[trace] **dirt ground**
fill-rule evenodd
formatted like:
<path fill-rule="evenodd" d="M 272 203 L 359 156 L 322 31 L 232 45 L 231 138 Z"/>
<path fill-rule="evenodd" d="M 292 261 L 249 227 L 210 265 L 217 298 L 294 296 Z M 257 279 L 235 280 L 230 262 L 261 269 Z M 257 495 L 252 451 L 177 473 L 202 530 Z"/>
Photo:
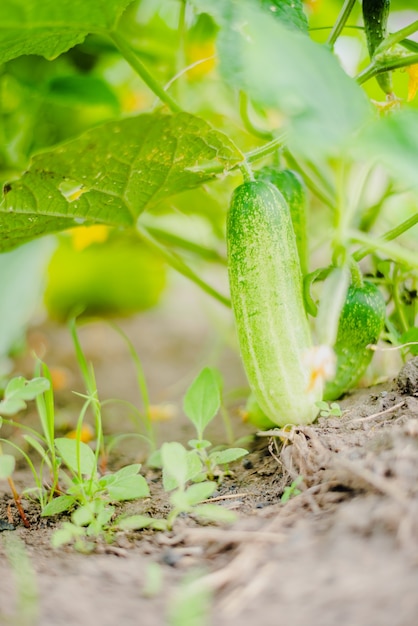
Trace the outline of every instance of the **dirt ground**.
<path fill-rule="evenodd" d="M 416 626 L 418 616 L 418 360 L 411 360 L 399 374 L 374 387 L 356 392 L 341 401 L 342 418 L 321 418 L 315 425 L 254 438 L 249 455 L 236 464 L 233 475 L 224 479 L 216 495 L 221 505 L 235 510 L 238 521 L 228 528 L 199 524 L 191 518 L 180 518 L 171 533 L 131 532 L 119 533 L 113 545 L 99 545 L 92 555 L 79 554 L 70 547 L 54 550 L 49 546 L 54 523 L 40 517 L 37 508 L 24 501 L 31 528 L 21 526 L 5 482 L 0 484 L 0 519 L 12 519 L 17 529 L 0 533 L 0 622 L 6 624 L 52 626 L 128 625 L 155 626 L 247 625 L 326 626 Z M 202 365 L 218 365 L 225 376 L 225 389 L 235 389 L 246 384 L 234 348 L 229 316 L 179 280 L 157 310 L 120 322 L 141 356 L 153 403 L 177 416 L 158 423 L 160 440 L 185 440 L 193 434 L 181 413 L 181 395 Z M 140 403 L 134 369 L 125 345 L 107 323 L 89 324 L 79 332 L 83 346 L 94 366 L 103 399 L 115 397 Z M 67 328 L 44 321 L 29 331 L 29 341 L 52 367 L 60 367 L 67 382 L 57 396 L 57 421 L 59 429 L 74 425 L 80 405 L 71 390 L 83 390 Z M 132 429 L 132 424 L 120 406 L 110 405 L 104 421 L 107 433 Z M 157 473 L 147 471 L 155 492 L 152 501 L 128 504 L 130 512 L 165 509 Z M 112 464 L 143 459 L 144 451 L 131 441 L 118 450 Z M 286 486 L 301 474 L 300 494 L 281 504 L 280 498 Z M 233 425 L 236 438 L 252 432 L 233 410 Z M 14 475 L 20 490 L 31 484 L 27 471 L 23 466 Z M 226 433 L 221 422 L 207 434 L 214 441 L 225 441 Z M 29 356 L 18 364 L 23 371 L 31 366 Z"/>

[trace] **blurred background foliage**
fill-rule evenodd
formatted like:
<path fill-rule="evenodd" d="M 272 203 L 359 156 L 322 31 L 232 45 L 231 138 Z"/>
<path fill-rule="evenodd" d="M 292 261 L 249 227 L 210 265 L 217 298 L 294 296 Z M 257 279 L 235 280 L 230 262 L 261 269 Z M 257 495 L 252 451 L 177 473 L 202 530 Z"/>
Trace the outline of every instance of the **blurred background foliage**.
<path fill-rule="evenodd" d="M 4 183 L 20 175 L 29 165 L 31 156 L 74 137 L 105 121 L 148 111 L 155 102 L 155 97 L 122 56 L 110 39 L 91 34 L 83 42 L 51 61 L 35 55 L 20 57 L 0 65 L 0 181 Z M 50 316 L 63 320 L 81 306 L 90 315 L 120 315 L 142 310 L 157 304 L 166 284 L 166 266 L 158 251 L 115 229 L 95 227 L 75 234 L 71 232 L 29 244 L 0 257 L 2 284 L 15 286 L 16 298 L 2 298 L 0 305 L 1 334 L 8 338 L 0 343 L 1 356 L 11 351 L 42 296 Z M 224 131 L 245 151 L 263 144 L 264 140 L 251 134 L 241 118 L 237 91 L 220 76 L 217 53 L 218 26 L 210 15 L 195 8 L 199 3 L 187 3 L 182 0 L 138 0 L 128 5 L 118 27 L 160 85 L 170 85 L 169 91 L 186 111 L 201 116 L 219 130 Z M 193 253 L 200 247 L 198 258 L 221 264 L 225 262 L 224 239 L 224 221 L 231 191 L 240 178 L 234 175 L 227 178 L 163 201 L 144 218 L 147 224 L 171 250 L 179 250 L 193 258 Z M 369 231 L 378 214 L 384 228 L 390 228 L 401 215 L 405 219 L 417 209 L 415 196 L 404 190 L 401 205 L 392 183 L 385 172 L 374 173 L 376 185 L 369 187 L 362 215 L 358 215 L 359 226 Z M 370 62 L 362 26 L 361 5 L 358 1 L 334 49 L 347 74 L 354 76 Z M 341 8 L 341 0 L 305 0 L 304 5 L 311 36 L 317 42 L 325 42 Z M 317 212 L 311 227 L 313 256 L 327 236 L 331 218 L 326 209 L 312 197 L 312 210 Z M 409 0 L 393 0 L 388 30 L 398 29 L 417 18 Z M 405 70 L 394 74 L 395 93 L 413 108 L 418 106 L 414 91 L 414 74 Z M 281 126 L 277 110 L 252 103 L 251 113 L 255 125 L 267 130 Z M 368 96 L 376 102 L 384 99 L 376 81 L 372 79 L 363 86 Z M 330 159 L 325 165 L 331 172 L 337 165 Z M 23 313 L 17 317 L 11 312 L 17 309 Z"/>

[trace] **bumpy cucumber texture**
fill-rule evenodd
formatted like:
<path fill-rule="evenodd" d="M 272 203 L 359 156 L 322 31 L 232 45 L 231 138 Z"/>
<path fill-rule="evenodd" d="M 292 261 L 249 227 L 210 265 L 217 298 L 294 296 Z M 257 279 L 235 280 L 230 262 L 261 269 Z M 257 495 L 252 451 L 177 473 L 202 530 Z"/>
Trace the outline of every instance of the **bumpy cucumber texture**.
<path fill-rule="evenodd" d="M 311 423 L 319 412 L 315 402 L 322 399 L 321 383 L 310 388 L 310 372 L 305 360 L 311 347 L 311 335 L 304 308 L 302 292 L 302 278 L 295 236 L 289 209 L 285 199 L 274 185 L 260 181 L 250 181 L 239 186 L 233 194 L 227 224 L 228 263 L 231 296 L 242 360 L 252 392 L 261 409 L 271 421 L 278 425 Z"/>
<path fill-rule="evenodd" d="M 325 387 L 324 394 L 324 400 L 333 400 L 337 399 L 350 389 L 355 387 L 364 374 L 373 356 L 373 351 L 368 347 L 377 342 L 384 326 L 386 305 L 383 296 L 377 287 L 366 280 L 362 286 L 351 285 L 348 290 L 346 300 L 340 315 L 337 337 L 334 348 L 337 358 L 336 374 L 334 380 L 328 382 Z"/>

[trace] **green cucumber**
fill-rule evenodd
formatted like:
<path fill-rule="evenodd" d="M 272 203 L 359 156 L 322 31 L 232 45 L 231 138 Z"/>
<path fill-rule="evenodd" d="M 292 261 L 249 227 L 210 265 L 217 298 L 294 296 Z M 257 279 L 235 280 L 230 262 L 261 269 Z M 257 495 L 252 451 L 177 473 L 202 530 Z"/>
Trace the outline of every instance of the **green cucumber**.
<path fill-rule="evenodd" d="M 294 233 L 289 208 L 283 196 L 274 185 L 260 181 L 250 181 L 242 184 L 234 191 L 227 221 L 228 264 L 231 298 L 242 360 L 251 389 L 260 408 L 271 421 L 278 425 L 310 423 L 317 417 L 318 409 L 315 403 L 323 398 L 321 382 L 310 390 L 310 369 L 305 360 L 311 348 L 311 334 L 304 307 L 302 291 L 302 277 Z"/>
<path fill-rule="evenodd" d="M 364 26 L 369 54 L 372 60 L 377 48 L 387 36 L 387 23 L 390 11 L 390 0 L 363 0 L 362 7 Z M 381 88 L 387 95 L 393 94 L 391 75 L 390 71 L 377 75 L 376 79 Z"/>
<path fill-rule="evenodd" d="M 280 169 L 270 166 L 265 166 L 255 173 L 256 179 L 266 182 L 269 182 L 276 186 L 286 200 L 290 210 L 293 227 L 295 234 L 301 269 L 303 275 L 308 274 L 308 256 L 307 233 L 307 196 L 305 184 L 299 174 L 292 170 L 288 169 Z"/>
<path fill-rule="evenodd" d="M 334 379 L 325 385 L 324 400 L 328 401 L 338 399 L 346 392 L 356 386 L 364 374 L 373 357 L 373 351 L 368 347 L 377 342 L 384 327 L 386 307 L 383 296 L 378 288 L 372 283 L 366 281 L 360 286 L 350 285 L 347 292 L 347 296 L 340 315 L 337 336 L 334 348 L 337 357 L 336 374 Z"/>

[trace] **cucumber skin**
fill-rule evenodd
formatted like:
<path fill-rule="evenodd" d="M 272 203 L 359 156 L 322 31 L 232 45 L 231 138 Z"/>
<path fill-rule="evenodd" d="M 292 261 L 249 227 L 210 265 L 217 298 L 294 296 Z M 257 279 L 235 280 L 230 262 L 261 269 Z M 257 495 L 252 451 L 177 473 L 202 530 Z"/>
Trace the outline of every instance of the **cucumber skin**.
<path fill-rule="evenodd" d="M 265 166 L 255 173 L 256 180 L 272 183 L 281 193 L 285 199 L 289 207 L 298 250 L 301 269 L 303 275 L 308 274 L 308 256 L 307 233 L 307 197 L 306 188 L 302 178 L 295 171 L 288 169 L 280 169 L 270 166 Z"/>
<path fill-rule="evenodd" d="M 349 286 L 346 301 L 341 312 L 336 342 L 334 348 L 337 358 L 337 367 L 335 379 L 325 384 L 324 400 L 329 401 L 338 399 L 347 391 L 355 387 L 365 372 L 373 357 L 373 351 L 367 348 L 368 345 L 376 343 L 383 329 L 385 318 L 386 306 L 383 296 L 377 287 L 372 283 L 365 281 L 362 287 Z"/>
<path fill-rule="evenodd" d="M 369 54 L 372 59 L 374 52 L 387 35 L 387 23 L 390 11 L 390 0 L 363 0 L 362 7 L 364 26 Z M 393 93 L 391 75 L 390 71 L 376 76 L 376 79 L 381 88 L 387 94 Z"/>
<path fill-rule="evenodd" d="M 302 280 L 296 243 L 289 209 L 282 195 L 274 185 L 260 181 L 244 182 L 233 194 L 227 222 L 228 264 L 231 296 L 242 360 L 252 392 L 261 409 L 271 421 L 280 426 L 288 424 L 305 424 L 313 422 L 319 412 L 315 402 L 322 399 L 322 389 L 320 385 L 311 392 L 307 393 L 309 373 L 303 359 L 311 344 L 310 330 L 303 303 Z"/>

